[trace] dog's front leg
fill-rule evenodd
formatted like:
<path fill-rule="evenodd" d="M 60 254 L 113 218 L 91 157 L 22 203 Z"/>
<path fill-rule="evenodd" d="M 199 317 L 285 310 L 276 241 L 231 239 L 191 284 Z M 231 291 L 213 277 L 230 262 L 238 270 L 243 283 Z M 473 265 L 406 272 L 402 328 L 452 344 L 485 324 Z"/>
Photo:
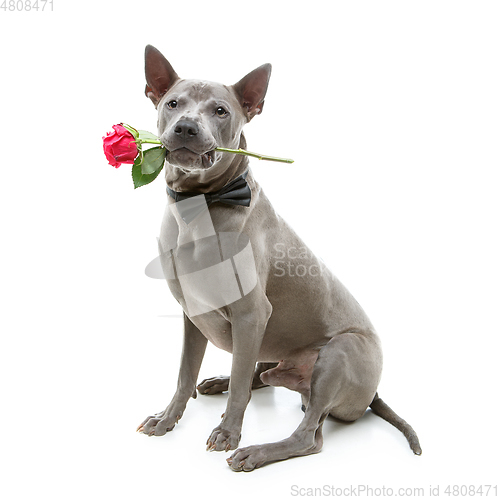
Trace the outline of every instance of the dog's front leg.
<path fill-rule="evenodd" d="M 171 431 L 182 416 L 188 401 L 191 396 L 196 397 L 196 382 L 207 345 L 207 340 L 199 330 L 184 313 L 184 340 L 178 380 L 177 389 L 171 402 L 164 411 L 145 419 L 136 430 L 145 434 L 159 436 L 164 435 L 167 431 Z"/>
<path fill-rule="evenodd" d="M 258 304 L 252 301 L 252 311 L 245 314 L 234 312 L 232 323 L 233 352 L 231 373 L 229 384 L 229 396 L 227 406 L 221 422 L 213 431 L 207 442 L 207 450 L 216 451 L 226 451 L 236 449 L 240 440 L 244 413 L 250 399 L 254 372 L 266 326 L 271 314 L 272 308 L 264 295 Z"/>

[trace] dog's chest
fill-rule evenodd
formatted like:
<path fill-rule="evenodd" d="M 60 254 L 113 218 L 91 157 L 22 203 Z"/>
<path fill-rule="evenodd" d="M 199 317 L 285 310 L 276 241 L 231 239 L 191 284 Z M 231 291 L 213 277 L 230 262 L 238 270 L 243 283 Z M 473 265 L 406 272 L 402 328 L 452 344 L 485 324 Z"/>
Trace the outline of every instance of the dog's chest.
<path fill-rule="evenodd" d="M 224 318 L 223 308 L 241 299 L 253 289 L 257 282 L 257 277 L 251 244 L 248 236 L 237 232 L 216 230 L 213 224 L 208 209 L 188 224 L 183 221 L 174 205 L 169 205 L 163 221 L 159 242 L 162 267 L 172 293 L 181 305 L 188 316 L 192 319 L 208 313 L 217 312 Z"/>

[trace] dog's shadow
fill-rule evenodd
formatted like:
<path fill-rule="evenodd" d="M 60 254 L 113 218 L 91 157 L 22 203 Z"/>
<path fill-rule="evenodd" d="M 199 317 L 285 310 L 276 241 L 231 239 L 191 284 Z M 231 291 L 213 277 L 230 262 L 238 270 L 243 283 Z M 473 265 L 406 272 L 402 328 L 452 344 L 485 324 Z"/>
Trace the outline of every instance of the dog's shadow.
<path fill-rule="evenodd" d="M 252 391 L 252 397 L 245 416 L 246 431 L 256 431 L 260 428 L 265 428 L 267 436 L 274 440 L 280 439 L 282 434 L 293 432 L 303 419 L 304 413 L 301 403 L 300 395 L 284 388 L 268 387 L 260 388 Z M 386 424 L 369 409 L 361 418 L 353 422 L 347 422 L 336 418 L 329 415 L 323 425 L 323 438 L 326 446 L 345 439 L 356 439 L 356 433 L 360 432 L 360 436 L 372 434 L 372 430 L 379 426 L 373 424 L 379 422 L 383 428 Z M 214 412 L 225 409 L 229 393 L 225 392 L 211 395 L 197 395 L 203 401 L 203 405 L 209 412 L 212 408 Z M 353 426 L 357 426 L 354 432 Z"/>
<path fill-rule="evenodd" d="M 252 391 L 252 397 L 246 411 L 243 425 L 242 440 L 239 447 L 277 442 L 290 436 L 303 419 L 304 413 L 302 408 L 300 395 L 287 389 L 267 386 Z M 368 409 L 362 417 L 353 422 L 346 422 L 331 416 L 327 417 L 323 424 L 323 451 L 342 449 L 345 457 L 345 450 L 349 450 L 353 453 L 357 453 L 358 446 L 370 446 L 375 437 L 378 432 L 382 433 L 380 439 L 386 439 L 388 434 L 392 434 L 393 439 L 398 439 L 399 432 Z M 202 401 L 202 406 L 200 410 L 207 414 L 220 415 L 219 411 L 225 411 L 229 392 L 225 392 L 211 395 L 198 395 L 198 399 Z M 276 462 L 270 461 L 260 468 L 264 468 Z"/>

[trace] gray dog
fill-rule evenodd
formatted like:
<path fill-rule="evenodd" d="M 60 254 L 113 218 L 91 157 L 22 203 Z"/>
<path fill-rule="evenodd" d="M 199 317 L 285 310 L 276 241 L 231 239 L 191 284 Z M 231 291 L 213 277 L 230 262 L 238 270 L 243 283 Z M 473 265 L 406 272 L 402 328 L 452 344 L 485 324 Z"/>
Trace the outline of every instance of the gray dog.
<path fill-rule="evenodd" d="M 312 253 L 274 209 L 250 171 L 247 157 L 214 150 L 218 147 L 235 149 L 247 147 L 242 130 L 245 124 L 262 111 L 271 71 L 269 63 L 259 67 L 232 86 L 198 80 L 182 80 L 161 53 L 150 45 L 145 50 L 146 94 L 158 109 L 158 133 L 167 151 L 165 163 L 168 203 L 161 229 L 159 246 L 162 269 L 172 293 L 184 309 L 184 342 L 177 389 L 171 402 L 163 412 L 147 418 L 137 429 L 145 434 L 159 436 L 173 429 L 181 417 L 190 397 L 196 397 L 196 388 L 202 395 L 229 391 L 226 411 L 207 441 L 209 450 L 236 450 L 227 461 L 234 471 L 250 471 L 270 462 L 317 453 L 322 449 L 322 425 L 328 414 L 347 423 L 360 418 L 368 408 L 403 432 L 415 454 L 421 455 L 417 434 L 378 397 L 377 391 L 382 369 L 382 354 L 379 338 L 362 308 L 338 280 Z M 252 390 L 266 385 L 286 387 L 301 394 L 304 418 L 291 436 L 279 442 L 237 449 L 240 440 L 243 418 Z M 206 380 L 197 386 L 197 378 L 208 340 L 233 355 L 230 377 L 218 377 Z"/>

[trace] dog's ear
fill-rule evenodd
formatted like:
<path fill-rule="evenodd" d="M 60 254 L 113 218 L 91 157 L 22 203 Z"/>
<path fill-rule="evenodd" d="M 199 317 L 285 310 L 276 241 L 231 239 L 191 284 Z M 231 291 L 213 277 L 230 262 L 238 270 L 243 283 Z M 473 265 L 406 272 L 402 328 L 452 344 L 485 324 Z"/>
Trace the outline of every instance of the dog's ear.
<path fill-rule="evenodd" d="M 156 107 L 161 99 L 161 98 L 167 91 L 179 78 L 166 58 L 161 53 L 161 52 L 151 45 L 147 45 L 145 51 L 145 71 L 147 86 L 146 84 L 145 92 L 146 96 L 150 98 Z"/>
<path fill-rule="evenodd" d="M 271 64 L 264 64 L 248 74 L 232 87 L 239 99 L 241 106 L 246 110 L 249 121 L 256 115 L 261 113 L 264 105 L 264 100 L 267 90 L 272 68 Z"/>

